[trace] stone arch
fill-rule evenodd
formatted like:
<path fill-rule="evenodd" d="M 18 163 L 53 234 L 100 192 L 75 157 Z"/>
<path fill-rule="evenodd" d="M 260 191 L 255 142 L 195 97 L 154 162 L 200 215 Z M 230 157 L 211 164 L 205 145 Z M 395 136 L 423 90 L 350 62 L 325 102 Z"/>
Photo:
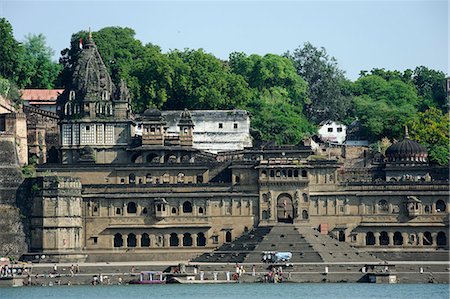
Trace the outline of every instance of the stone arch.
<path fill-rule="evenodd" d="M 394 244 L 392 245 L 403 245 L 403 237 L 401 233 L 401 232 L 396 231 L 394 234 L 393 238 L 393 242 Z"/>
<path fill-rule="evenodd" d="M 387 213 L 389 212 L 389 208 L 388 204 L 386 200 L 383 199 L 379 201 L 377 205 L 378 209 L 378 212 L 381 213 Z"/>
<path fill-rule="evenodd" d="M 366 241 L 366 245 L 375 245 L 375 237 L 373 232 L 367 232 L 365 240 Z"/>
<path fill-rule="evenodd" d="M 148 234 L 147 233 L 143 233 L 141 236 L 141 247 L 149 247 L 150 245 L 150 238 Z"/>
<path fill-rule="evenodd" d="M 305 178 L 307 177 L 307 171 L 306 170 L 302 170 L 301 172 L 301 176 Z"/>
<path fill-rule="evenodd" d="M 294 170 L 294 177 L 298 177 L 299 176 L 299 172 L 296 168 L 296 170 Z"/>
<path fill-rule="evenodd" d="M 288 178 L 289 177 L 293 177 L 293 172 L 290 168 L 287 173 Z"/>
<path fill-rule="evenodd" d="M 263 170 L 261 173 L 261 178 L 266 178 L 267 177 L 267 173 L 266 170 Z"/>
<path fill-rule="evenodd" d="M 308 195 L 305 193 L 302 194 L 303 199 L 303 203 L 304 201 L 305 203 L 309 201 Z"/>
<path fill-rule="evenodd" d="M 140 153 L 136 153 L 132 155 L 130 161 L 132 163 L 142 163 L 143 161 L 142 154 Z"/>
<path fill-rule="evenodd" d="M 127 238 L 127 247 L 136 247 L 136 235 L 132 233 L 130 233 Z"/>
<path fill-rule="evenodd" d="M 178 173 L 177 178 L 177 183 L 181 183 L 181 184 L 185 182 L 185 174 L 183 172 L 179 172 L 181 173 Z"/>
<path fill-rule="evenodd" d="M 136 177 L 134 173 L 130 173 L 129 176 L 129 184 L 135 184 L 136 182 Z"/>
<path fill-rule="evenodd" d="M 262 196 L 263 202 L 268 202 L 268 195 L 265 193 L 263 193 Z"/>
<path fill-rule="evenodd" d="M 380 234 L 379 240 L 379 244 L 382 245 L 389 245 L 389 240 L 388 233 L 386 231 L 382 231 Z"/>
<path fill-rule="evenodd" d="M 114 247 L 123 247 L 123 238 L 121 234 L 120 233 L 116 233 L 114 236 Z"/>
<path fill-rule="evenodd" d="M 197 246 L 206 246 L 206 238 L 204 234 L 204 233 L 201 232 L 197 234 Z"/>
<path fill-rule="evenodd" d="M 275 174 L 274 170 L 270 170 L 270 177 L 274 177 L 275 175 Z"/>
<path fill-rule="evenodd" d="M 162 177 L 163 184 L 169 184 L 170 182 L 170 177 L 169 173 L 164 173 Z"/>
<path fill-rule="evenodd" d="M 191 247 L 193 244 L 193 242 L 192 237 L 190 233 L 184 233 L 183 236 L 183 246 L 187 247 Z"/>
<path fill-rule="evenodd" d="M 146 183 L 148 184 L 152 183 L 152 174 L 151 173 L 147 173 L 146 176 Z"/>
<path fill-rule="evenodd" d="M 173 164 L 177 162 L 177 158 L 173 153 L 169 153 L 164 156 L 164 162 L 166 163 Z"/>
<path fill-rule="evenodd" d="M 190 201 L 185 201 L 183 204 L 183 213 L 192 213 L 192 205 Z"/>
<path fill-rule="evenodd" d="M 178 235 L 175 233 L 171 233 L 170 236 L 169 242 L 171 247 L 177 247 L 179 246 L 179 242 Z"/>
<path fill-rule="evenodd" d="M 188 155 L 183 155 L 181 159 L 181 163 L 190 163 L 191 159 L 192 158 Z"/>
<path fill-rule="evenodd" d="M 173 214 L 177 214 L 177 208 L 176 207 L 172 207 L 171 209 L 171 213 Z"/>
<path fill-rule="evenodd" d="M 136 203 L 134 202 L 129 202 L 127 205 L 127 213 L 130 214 L 135 214 L 137 211 Z"/>
<path fill-rule="evenodd" d="M 116 215 L 121 215 L 121 208 L 117 207 L 116 210 Z"/>
<path fill-rule="evenodd" d="M 146 162 L 149 163 L 157 163 L 159 162 L 159 158 L 157 154 L 153 153 L 151 153 L 146 156 Z"/>
<path fill-rule="evenodd" d="M 232 235 L 231 231 L 226 231 L 225 238 L 225 242 L 228 243 L 232 242 Z"/>
<path fill-rule="evenodd" d="M 345 242 L 346 237 L 345 235 L 345 231 L 343 230 L 339 230 L 338 235 L 338 241 L 341 242 Z"/>
<path fill-rule="evenodd" d="M 437 200 L 436 203 L 436 212 L 445 212 L 446 210 L 446 205 L 444 201 L 442 200 Z"/>
<path fill-rule="evenodd" d="M 263 210 L 262 213 L 262 218 L 263 220 L 267 220 L 269 218 L 268 211 L 267 210 Z"/>
<path fill-rule="evenodd" d="M 303 210 L 302 213 L 302 219 L 304 220 L 308 220 L 309 219 L 309 215 L 307 210 Z"/>
<path fill-rule="evenodd" d="M 447 240 L 446 233 L 442 231 L 440 231 L 439 233 L 438 231 L 437 238 L 437 246 L 446 246 L 447 244 Z"/>
<path fill-rule="evenodd" d="M 293 223 L 294 216 L 294 212 L 292 198 L 291 194 L 283 193 L 278 196 L 277 201 L 277 218 L 278 222 Z"/>
<path fill-rule="evenodd" d="M 432 236 L 430 232 L 427 231 L 423 233 L 423 245 L 429 246 L 432 245 L 433 241 L 433 240 Z"/>
<path fill-rule="evenodd" d="M 201 214 L 205 213 L 204 212 L 204 208 L 203 207 L 199 207 L 198 209 L 198 213 Z"/>

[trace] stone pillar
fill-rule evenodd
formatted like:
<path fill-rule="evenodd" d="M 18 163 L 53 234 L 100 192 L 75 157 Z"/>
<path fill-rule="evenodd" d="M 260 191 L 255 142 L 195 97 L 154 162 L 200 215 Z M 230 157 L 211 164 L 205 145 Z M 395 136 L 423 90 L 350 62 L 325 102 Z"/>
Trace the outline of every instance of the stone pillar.
<path fill-rule="evenodd" d="M 423 232 L 419 232 L 418 235 L 418 246 L 423 246 Z"/>
<path fill-rule="evenodd" d="M 365 246 L 366 244 L 366 232 L 362 232 L 357 235 L 357 244 L 360 245 Z"/>
<path fill-rule="evenodd" d="M 192 246 L 196 247 L 197 245 L 197 234 L 195 233 L 191 235 L 192 239 Z"/>
<path fill-rule="evenodd" d="M 198 209 L 195 201 L 194 199 L 192 206 L 193 210 L 192 215 L 194 216 L 198 216 Z"/>
<path fill-rule="evenodd" d="M 169 234 L 165 234 L 164 237 L 164 242 L 163 247 L 170 247 L 170 236 Z"/>
<path fill-rule="evenodd" d="M 375 240 L 375 246 L 380 246 L 380 234 L 379 232 L 375 232 L 374 234 Z"/>
<path fill-rule="evenodd" d="M 183 247 L 183 234 L 178 234 L 179 246 L 177 247 Z"/>
<path fill-rule="evenodd" d="M 138 233 L 136 235 L 136 247 L 141 247 L 141 241 L 142 235 Z"/>
<path fill-rule="evenodd" d="M 122 213 L 124 216 L 128 215 L 127 212 L 126 204 L 124 203 L 123 202 Z"/>
<path fill-rule="evenodd" d="M 149 234 L 150 243 L 150 247 L 157 247 L 156 245 L 156 241 L 157 239 L 155 235 L 153 234 Z"/>
<path fill-rule="evenodd" d="M 392 232 L 388 232 L 389 244 L 389 246 L 394 246 L 394 233 Z"/>
<path fill-rule="evenodd" d="M 407 246 L 411 245 L 409 243 L 409 234 L 405 232 L 402 233 L 403 241 L 403 246 Z"/>
<path fill-rule="evenodd" d="M 437 245 L 437 233 L 433 233 L 431 234 L 432 240 L 432 246 L 436 247 Z"/>

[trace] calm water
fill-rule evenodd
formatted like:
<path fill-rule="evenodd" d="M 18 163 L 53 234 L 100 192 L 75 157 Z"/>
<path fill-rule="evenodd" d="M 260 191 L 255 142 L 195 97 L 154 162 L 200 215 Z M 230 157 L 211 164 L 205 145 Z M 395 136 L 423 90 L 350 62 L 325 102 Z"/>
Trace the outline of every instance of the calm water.
<path fill-rule="evenodd" d="M 312 298 L 316 299 L 329 298 L 381 298 L 385 299 L 390 298 L 408 299 L 425 298 L 429 299 L 440 298 L 449 298 L 449 285 L 443 284 L 410 284 L 388 285 L 364 284 L 236 284 L 232 285 L 155 285 L 97 286 L 68 286 L 5 288 L 0 288 L 0 298 L 16 299 L 43 298 L 104 298 L 162 298 L 166 299 L 191 298 L 197 299 L 202 298 L 249 298 L 253 299 L 276 298 Z"/>

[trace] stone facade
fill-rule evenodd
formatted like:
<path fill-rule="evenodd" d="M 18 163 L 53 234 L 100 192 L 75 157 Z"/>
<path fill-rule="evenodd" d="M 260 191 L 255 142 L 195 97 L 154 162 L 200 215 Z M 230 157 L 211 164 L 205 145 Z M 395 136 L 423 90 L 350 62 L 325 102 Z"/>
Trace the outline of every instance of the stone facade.
<path fill-rule="evenodd" d="M 37 184 L 37 192 L 33 200 L 32 225 L 32 251 L 50 254 L 79 257 L 86 255 L 88 260 L 160 259 L 179 257 L 190 258 L 230 242 L 256 226 L 272 226 L 279 223 L 313 227 L 342 241 L 369 250 L 437 249 L 448 248 L 449 194 L 448 175 L 434 175 L 441 172 L 429 166 L 422 148 L 405 136 L 402 145 L 391 148 L 388 156 L 369 158 L 364 150 L 341 149 L 321 155 L 315 155 L 309 146 L 280 146 L 262 145 L 214 154 L 195 146 L 195 132 L 200 129 L 192 111 L 163 112 L 149 109 L 136 119 L 141 123 L 142 135 L 133 134 L 134 122 L 129 106 L 129 97 L 123 82 L 117 90 L 107 72 L 92 40 L 90 40 L 82 52 L 74 74 L 73 84 L 64 92 L 60 102 L 61 143 L 59 149 L 62 160 L 57 164 L 44 164 L 37 169 L 40 174 L 57 173 L 58 176 L 43 177 Z M 229 111 L 230 115 L 238 114 L 237 128 L 246 131 L 247 118 L 240 118 L 241 112 Z M 220 125 L 211 120 L 209 126 Z M 359 159 L 357 163 L 348 162 L 355 158 Z"/>

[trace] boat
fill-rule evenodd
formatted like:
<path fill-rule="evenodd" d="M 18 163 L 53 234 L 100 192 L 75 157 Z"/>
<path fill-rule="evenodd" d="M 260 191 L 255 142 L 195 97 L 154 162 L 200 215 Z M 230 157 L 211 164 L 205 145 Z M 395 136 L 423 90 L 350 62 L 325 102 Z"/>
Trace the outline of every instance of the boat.
<path fill-rule="evenodd" d="M 152 271 L 141 271 L 139 275 L 139 279 L 137 280 L 133 280 L 129 281 L 129 284 L 165 284 L 166 282 L 166 278 L 162 272 Z"/>

